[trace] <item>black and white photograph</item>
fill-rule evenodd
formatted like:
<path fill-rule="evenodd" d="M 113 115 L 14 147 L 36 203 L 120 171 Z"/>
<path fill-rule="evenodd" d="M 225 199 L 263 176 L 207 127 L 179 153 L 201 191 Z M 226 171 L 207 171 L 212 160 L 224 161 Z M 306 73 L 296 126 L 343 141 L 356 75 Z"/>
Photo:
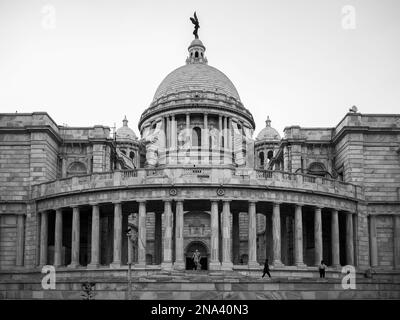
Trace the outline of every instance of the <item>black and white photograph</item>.
<path fill-rule="evenodd" d="M 191 315 L 219 317 L 253 315 L 251 301 L 268 300 L 348 301 L 353 300 L 400 300 L 400 1 L 394 0 L 267 0 L 230 1 L 194 0 L 151 1 L 137 0 L 0 0 L 0 300 L 53 300 L 103 300 L 143 301 L 146 315 L 178 319 Z"/>

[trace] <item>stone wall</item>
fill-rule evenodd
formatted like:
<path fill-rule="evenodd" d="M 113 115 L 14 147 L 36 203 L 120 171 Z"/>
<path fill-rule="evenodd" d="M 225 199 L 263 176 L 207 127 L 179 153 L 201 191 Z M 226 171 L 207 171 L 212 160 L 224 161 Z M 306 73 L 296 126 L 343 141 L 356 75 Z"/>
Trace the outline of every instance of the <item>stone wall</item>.
<path fill-rule="evenodd" d="M 378 248 L 378 266 L 386 268 L 392 268 L 394 260 L 393 259 L 393 254 L 394 250 L 393 245 L 393 216 L 378 216 L 376 222 L 376 232 Z"/>

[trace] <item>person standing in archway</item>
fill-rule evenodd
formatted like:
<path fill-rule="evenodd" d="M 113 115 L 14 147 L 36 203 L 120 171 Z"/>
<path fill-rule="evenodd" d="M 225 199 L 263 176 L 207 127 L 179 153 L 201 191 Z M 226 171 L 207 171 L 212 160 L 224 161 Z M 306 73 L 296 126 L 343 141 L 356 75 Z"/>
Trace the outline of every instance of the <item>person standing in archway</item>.
<path fill-rule="evenodd" d="M 197 248 L 193 254 L 192 258 L 194 263 L 196 267 L 196 270 L 200 270 L 201 269 L 201 265 L 200 263 L 201 255 Z"/>

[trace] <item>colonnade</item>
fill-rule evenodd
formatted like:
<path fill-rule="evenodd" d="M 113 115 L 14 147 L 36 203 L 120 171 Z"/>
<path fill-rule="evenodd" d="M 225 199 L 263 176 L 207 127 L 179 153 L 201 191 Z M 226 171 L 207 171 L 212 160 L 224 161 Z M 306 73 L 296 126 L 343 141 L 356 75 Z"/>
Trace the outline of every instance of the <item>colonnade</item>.
<path fill-rule="evenodd" d="M 233 217 L 233 228 L 231 224 L 232 200 L 203 200 L 210 201 L 210 254 L 209 269 L 220 270 L 232 270 L 234 266 L 232 257 L 235 246 L 235 237 L 232 232 L 238 220 Z M 163 222 L 164 228 L 162 243 L 162 258 L 161 269 L 185 269 L 184 236 L 184 205 L 186 200 L 175 200 L 175 219 L 172 207 L 172 200 L 163 200 L 164 214 Z M 54 241 L 54 266 L 62 266 L 63 207 L 57 209 L 40 212 L 40 254 L 39 265 L 47 265 L 48 247 L 48 215 L 55 212 Z M 256 268 L 260 266 L 257 260 L 257 201 L 250 200 L 246 201 L 248 218 L 248 268 Z M 123 233 L 122 218 L 122 201 L 113 202 L 113 258 L 110 267 L 117 268 L 122 265 L 121 250 Z M 100 203 L 91 203 L 91 243 L 89 268 L 97 268 L 100 264 Z M 137 221 L 138 233 L 138 247 L 137 268 L 146 267 L 147 240 L 146 233 L 147 200 L 138 200 L 138 217 Z M 303 248 L 303 204 L 294 204 L 294 266 L 305 267 Z M 277 267 L 283 266 L 281 254 L 281 202 L 266 203 L 272 206 L 272 229 L 273 259 L 272 264 Z M 71 262 L 68 267 L 75 268 L 79 266 L 80 235 L 80 206 L 72 206 Z M 313 206 L 314 230 L 314 265 L 318 265 L 323 259 L 322 208 L 318 206 Z M 337 209 L 324 209 L 330 213 L 332 267 L 340 266 L 339 221 Z M 353 212 L 343 212 L 346 217 L 345 239 L 346 257 L 346 264 L 354 265 L 355 259 L 353 225 Z M 223 211 L 218 212 L 221 206 Z"/>

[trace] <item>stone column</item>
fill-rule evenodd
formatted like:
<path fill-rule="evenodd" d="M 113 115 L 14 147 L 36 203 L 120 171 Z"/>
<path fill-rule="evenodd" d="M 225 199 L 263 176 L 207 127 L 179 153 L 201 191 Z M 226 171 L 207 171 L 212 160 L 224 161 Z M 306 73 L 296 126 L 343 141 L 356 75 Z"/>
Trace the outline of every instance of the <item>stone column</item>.
<path fill-rule="evenodd" d="M 209 265 L 210 270 L 218 270 L 221 268 L 221 264 L 219 260 L 219 222 L 218 205 L 218 201 L 214 200 L 211 200 L 211 257 Z"/>
<path fill-rule="evenodd" d="M 280 203 L 273 203 L 272 227 L 273 241 L 273 265 L 276 266 L 283 266 L 283 264 L 281 260 L 281 229 L 280 208 Z"/>
<path fill-rule="evenodd" d="M 186 129 L 190 129 L 190 113 L 186 113 Z"/>
<path fill-rule="evenodd" d="M 223 131 L 222 126 L 222 115 L 219 115 L 219 124 L 218 129 L 219 131 L 218 144 L 220 150 L 222 146 L 222 135 Z"/>
<path fill-rule="evenodd" d="M 346 264 L 349 265 L 354 265 L 354 249 L 353 230 L 353 226 L 352 213 L 347 211 L 346 216 Z"/>
<path fill-rule="evenodd" d="M 230 201 L 226 200 L 223 201 L 222 224 L 222 262 L 221 269 L 224 270 L 232 270 L 233 266 L 231 259 L 231 239 L 230 216 Z"/>
<path fill-rule="evenodd" d="M 143 269 L 146 265 L 146 202 L 147 201 L 143 200 L 142 201 L 138 201 L 139 203 L 139 208 L 138 229 L 138 267 L 143 267 Z"/>
<path fill-rule="evenodd" d="M 119 268 L 121 265 L 121 255 L 122 233 L 122 207 L 121 202 L 115 202 L 114 205 L 114 222 L 113 243 L 113 261 L 111 265 L 112 268 Z"/>
<path fill-rule="evenodd" d="M 162 212 L 155 212 L 155 227 L 154 225 L 155 231 L 155 263 L 161 265 L 162 259 Z"/>
<path fill-rule="evenodd" d="M 371 267 L 377 267 L 378 265 L 377 241 L 376 228 L 376 216 L 370 214 L 369 219 L 369 231 L 370 251 L 370 261 Z"/>
<path fill-rule="evenodd" d="M 16 266 L 23 266 L 24 264 L 24 243 L 25 219 L 25 215 L 17 215 L 17 228 L 16 249 Z"/>
<path fill-rule="evenodd" d="M 240 234 L 239 215 L 240 213 L 236 211 L 237 212 L 232 212 L 232 254 L 233 264 L 239 264 L 240 256 L 239 258 L 240 252 Z"/>
<path fill-rule="evenodd" d="M 333 209 L 331 215 L 331 236 L 332 256 L 332 266 L 337 268 L 340 267 L 340 254 L 339 233 L 338 211 L 334 209 Z"/>
<path fill-rule="evenodd" d="M 294 245 L 295 249 L 295 265 L 299 267 L 303 267 L 305 266 L 303 258 L 303 233 L 302 212 L 302 205 L 296 204 L 295 207 L 295 226 L 294 230 L 295 236 L 295 241 Z"/>
<path fill-rule="evenodd" d="M 171 163 L 175 164 L 177 160 L 176 161 L 177 153 L 176 154 L 177 146 L 177 124 L 175 119 L 175 115 L 172 115 L 171 118 L 172 118 L 171 123 L 171 147 L 173 151 L 171 155 L 170 153 L 170 163 Z"/>
<path fill-rule="evenodd" d="M 41 214 L 41 218 L 40 239 L 40 266 L 43 266 L 47 264 L 48 246 L 48 212 L 44 210 Z"/>
<path fill-rule="evenodd" d="M 400 215 L 394 215 L 393 218 L 393 234 L 394 244 L 393 242 L 394 248 L 394 269 L 400 269 Z"/>
<path fill-rule="evenodd" d="M 203 164 L 208 164 L 209 162 L 209 151 L 208 124 L 208 114 L 206 113 L 205 112 L 203 117 L 204 117 L 203 121 L 204 125 L 202 139 L 202 160 Z"/>
<path fill-rule="evenodd" d="M 224 123 L 224 129 L 223 133 L 224 141 L 224 149 L 227 149 L 228 137 L 227 130 L 228 132 L 227 125 L 227 118 L 225 115 L 223 119 Z"/>
<path fill-rule="evenodd" d="M 233 136 L 233 132 L 232 119 L 230 116 L 228 119 L 228 129 L 227 134 L 228 138 L 228 142 L 227 144 L 229 151 L 232 151 L 233 149 L 233 140 L 232 142 Z"/>
<path fill-rule="evenodd" d="M 180 270 L 184 270 L 185 268 L 184 253 L 184 243 L 183 234 L 184 222 L 183 201 L 179 199 L 176 203 L 176 212 L 175 237 L 176 235 L 175 244 L 176 260 L 174 263 L 174 268 Z"/>
<path fill-rule="evenodd" d="M 55 246 L 54 261 L 54 267 L 58 267 L 62 265 L 62 251 L 63 245 L 62 247 L 63 231 L 62 210 L 61 208 L 57 208 L 56 210 L 55 225 L 55 243 L 54 248 Z"/>
<path fill-rule="evenodd" d="M 168 150 L 170 149 L 171 145 L 171 125 L 170 118 L 168 115 L 166 118 L 166 131 L 167 129 L 166 138 L 166 146 Z"/>
<path fill-rule="evenodd" d="M 172 268 L 172 239 L 173 221 L 173 217 L 171 207 L 171 201 L 169 200 L 164 200 L 164 212 L 165 216 L 164 221 L 165 225 L 164 226 L 163 249 L 163 261 L 161 266 L 163 270 L 171 270 Z"/>
<path fill-rule="evenodd" d="M 315 245 L 314 254 L 314 263 L 317 267 L 318 266 L 323 258 L 323 252 L 322 231 L 322 217 L 321 212 L 322 208 L 320 207 L 315 207 L 314 222 L 314 241 Z"/>
<path fill-rule="evenodd" d="M 100 262 L 100 218 L 99 205 L 97 204 L 92 204 L 92 215 L 91 236 L 91 260 L 89 265 L 87 266 L 90 268 L 96 268 L 99 266 Z"/>
<path fill-rule="evenodd" d="M 256 211 L 256 202 L 254 201 L 249 201 L 248 222 L 248 267 L 251 268 L 255 268 L 259 267 L 259 263 L 257 261 L 257 234 Z"/>
<path fill-rule="evenodd" d="M 72 226 L 72 236 L 71 257 L 71 262 L 69 266 L 67 266 L 71 268 L 75 268 L 80 265 L 79 264 L 80 244 L 80 211 L 78 206 L 74 206 L 73 208 L 72 206 L 73 211 Z"/>

